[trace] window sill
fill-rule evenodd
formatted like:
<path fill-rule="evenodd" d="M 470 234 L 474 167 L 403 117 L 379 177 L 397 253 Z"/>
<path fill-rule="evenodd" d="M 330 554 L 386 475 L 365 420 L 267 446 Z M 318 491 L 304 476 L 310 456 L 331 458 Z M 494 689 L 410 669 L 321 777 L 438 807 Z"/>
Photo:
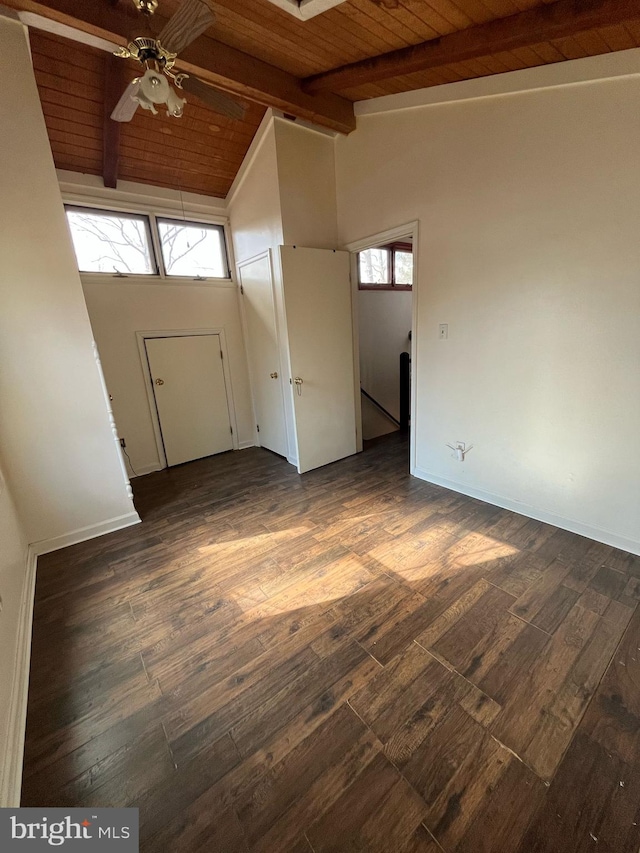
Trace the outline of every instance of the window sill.
<path fill-rule="evenodd" d="M 174 286 L 183 287 L 190 286 L 224 288 L 232 288 L 236 286 L 235 282 L 229 278 L 213 278 L 195 279 L 191 277 L 185 277 L 177 276 L 165 277 L 158 275 L 146 275 L 134 274 L 120 276 L 108 273 L 92 273 L 80 272 L 81 282 L 89 284 L 102 284 L 106 286 L 121 285 L 133 285 Z"/>
<path fill-rule="evenodd" d="M 397 291 L 412 292 L 412 285 L 377 285 L 359 284 L 357 289 L 365 291 Z"/>

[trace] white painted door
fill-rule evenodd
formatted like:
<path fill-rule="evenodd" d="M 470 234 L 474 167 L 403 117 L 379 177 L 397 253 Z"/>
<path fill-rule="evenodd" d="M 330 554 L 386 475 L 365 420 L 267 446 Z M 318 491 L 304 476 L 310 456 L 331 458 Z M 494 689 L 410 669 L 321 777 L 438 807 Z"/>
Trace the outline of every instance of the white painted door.
<path fill-rule="evenodd" d="M 349 270 L 350 257 L 348 252 L 280 246 L 290 361 L 299 469 L 300 474 L 356 453 L 356 433 L 352 317 Z"/>
<path fill-rule="evenodd" d="M 242 289 L 242 304 L 245 321 L 246 341 L 256 419 L 259 429 L 258 436 L 259 444 L 283 456 L 287 457 L 287 444 L 281 371 L 270 254 L 266 253 L 239 266 L 239 276 Z"/>
<path fill-rule="evenodd" d="M 170 466 L 229 450 L 233 448 L 228 402 L 221 356 L 220 335 L 212 334 L 145 339 L 145 344 L 167 463 Z"/>

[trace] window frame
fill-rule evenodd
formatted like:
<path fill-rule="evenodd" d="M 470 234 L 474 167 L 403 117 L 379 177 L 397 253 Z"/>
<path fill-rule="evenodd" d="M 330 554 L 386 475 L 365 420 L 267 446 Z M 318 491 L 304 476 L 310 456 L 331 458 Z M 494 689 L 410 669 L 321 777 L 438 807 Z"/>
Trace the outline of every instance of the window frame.
<path fill-rule="evenodd" d="M 142 220 L 145 227 L 152 271 L 139 273 L 125 272 L 107 272 L 92 270 L 81 270 L 78 263 L 79 274 L 84 275 L 108 276 L 116 278 L 132 277 L 157 277 L 160 273 L 156 248 L 153 238 L 153 230 L 151 222 L 151 215 L 147 213 L 100 208 L 95 206 L 64 203 L 65 219 L 67 212 L 83 212 L 105 217 L 136 220 Z M 77 256 L 69 222 L 67 218 L 75 256 L 77 261 Z"/>
<path fill-rule="evenodd" d="M 62 192 L 64 210 L 91 211 L 108 215 L 141 218 L 148 220 L 150 241 L 155 272 L 151 273 L 123 273 L 83 271 L 77 267 L 82 280 L 87 282 L 104 283 L 109 280 L 115 284 L 132 283 L 150 285 L 166 285 L 181 286 L 195 284 L 201 286 L 231 288 L 235 287 L 233 251 L 228 217 L 221 214 L 187 210 L 183 212 L 176 205 L 162 204 L 145 206 L 126 199 L 115 201 L 110 198 L 102 199 L 98 193 L 89 194 L 86 201 L 80 193 Z M 174 220 L 196 225 L 217 226 L 222 229 L 227 271 L 227 276 L 222 278 L 169 275 L 165 272 L 159 234 L 156 219 Z M 73 239 L 69 230 L 69 240 Z"/>
<path fill-rule="evenodd" d="M 396 241 L 382 245 L 369 247 L 358 252 L 358 260 L 357 264 L 358 278 L 358 290 L 369 291 L 392 291 L 401 292 L 412 291 L 413 285 L 399 284 L 395 284 L 395 255 L 396 251 L 409 252 L 413 255 L 413 244 L 403 241 Z M 369 283 L 362 283 L 360 276 L 360 270 L 359 255 L 363 252 L 372 250 L 370 249 L 386 250 L 389 254 L 390 282 L 381 284 Z"/>
<path fill-rule="evenodd" d="M 158 244 L 159 255 L 158 259 L 162 266 L 162 270 L 166 278 L 171 280 L 182 279 L 201 282 L 212 281 L 230 281 L 231 273 L 225 226 L 219 223 L 207 222 L 161 214 L 155 214 L 153 217 Z M 223 268 L 227 271 L 225 276 L 188 276 L 176 274 L 172 274 L 167 271 L 163 251 L 162 236 L 158 227 L 160 223 L 177 224 L 187 226 L 201 226 L 205 228 L 217 230 L 221 236 Z"/>

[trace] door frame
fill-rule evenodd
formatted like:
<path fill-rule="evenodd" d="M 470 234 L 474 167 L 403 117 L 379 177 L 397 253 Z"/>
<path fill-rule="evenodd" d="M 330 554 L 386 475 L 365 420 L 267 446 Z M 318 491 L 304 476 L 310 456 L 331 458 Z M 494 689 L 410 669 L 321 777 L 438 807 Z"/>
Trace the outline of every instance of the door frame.
<path fill-rule="evenodd" d="M 256 446 L 262 446 L 257 426 L 258 418 L 255 403 L 255 391 L 256 381 L 252 371 L 249 355 L 249 339 L 245 308 L 244 297 L 240 290 L 242 286 L 242 268 L 262 259 L 268 259 L 275 328 L 279 378 L 282 400 L 282 416 L 284 425 L 287 460 L 289 461 L 291 439 L 286 411 L 284 378 L 287 372 L 283 370 L 283 350 L 276 289 L 276 283 L 272 249 L 268 249 L 236 263 L 236 275 L 242 330 L 243 334 L 251 394 L 251 400 L 254 425 L 254 440 Z"/>
<path fill-rule="evenodd" d="M 232 436 L 232 442 L 233 450 L 239 450 L 238 430 L 229 365 L 229 360 L 224 328 L 195 329 L 153 330 L 136 331 L 136 337 L 151 420 L 161 469 L 168 467 L 153 387 L 153 382 L 145 344 L 146 339 L 182 337 L 208 335 L 218 335 L 223 356 L 222 363 L 226 397 L 230 423 L 233 431 Z"/>
<path fill-rule="evenodd" d="M 417 348 L 416 319 L 418 315 L 419 270 L 419 221 L 415 220 L 403 225 L 371 235 L 344 245 L 344 249 L 351 253 L 352 322 L 354 345 L 354 379 L 356 402 L 357 448 L 359 453 L 363 450 L 362 427 L 362 417 L 360 383 L 358 285 L 357 253 L 369 248 L 373 248 L 382 244 L 396 241 L 408 236 L 412 236 L 414 277 L 412 289 L 411 350 L 412 375 L 411 382 L 410 411 L 410 473 L 415 476 L 416 462 L 416 441 L 417 425 L 416 421 L 417 377 Z"/>

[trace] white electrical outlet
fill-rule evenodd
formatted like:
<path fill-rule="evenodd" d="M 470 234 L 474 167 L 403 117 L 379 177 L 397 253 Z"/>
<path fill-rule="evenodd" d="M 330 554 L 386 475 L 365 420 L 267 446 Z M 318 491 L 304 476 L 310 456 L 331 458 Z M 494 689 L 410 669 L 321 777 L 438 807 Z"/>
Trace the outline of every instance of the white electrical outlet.
<path fill-rule="evenodd" d="M 439 339 L 444 340 L 444 339 L 448 339 L 448 325 L 449 324 L 445 323 L 439 325 Z"/>
<path fill-rule="evenodd" d="M 449 444 L 445 445 L 450 448 L 453 452 L 452 456 L 460 462 L 465 462 L 465 455 L 472 449 L 473 445 L 469 445 L 467 446 L 465 442 L 457 441 L 456 440 L 455 444 Z"/>

